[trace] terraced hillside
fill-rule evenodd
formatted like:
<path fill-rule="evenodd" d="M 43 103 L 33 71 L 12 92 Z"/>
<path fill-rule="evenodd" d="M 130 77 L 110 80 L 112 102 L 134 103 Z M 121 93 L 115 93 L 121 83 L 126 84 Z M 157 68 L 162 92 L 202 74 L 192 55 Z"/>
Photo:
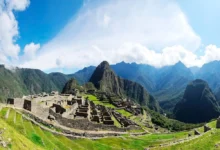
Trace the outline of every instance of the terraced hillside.
<path fill-rule="evenodd" d="M 1 134 L 0 136 L 2 141 L 0 143 L 3 141 L 8 144 L 5 148 L 1 145 L 0 149 L 23 149 L 21 150 L 30 149 L 63 149 L 61 150 L 70 149 L 86 149 L 94 149 L 94 150 L 98 149 L 102 150 L 109 149 L 114 149 L 118 150 L 123 149 L 143 149 L 151 147 L 151 149 L 179 149 L 183 148 L 190 149 L 197 149 L 195 148 L 204 149 L 214 149 L 220 142 L 220 130 L 214 129 L 198 136 L 194 136 L 188 137 L 188 131 L 172 133 L 162 134 L 149 134 L 138 136 L 132 136 L 128 134 L 118 137 L 107 137 L 95 140 L 82 138 L 83 139 L 70 139 L 62 135 L 62 133 L 56 135 L 48 131 L 43 130 L 41 127 L 36 125 L 27 119 L 26 120 L 27 116 L 22 115 L 19 111 L 11 108 L 3 107 L 0 112 L 0 128 Z M 208 124 L 210 127 L 215 128 L 216 120 Z M 197 131 L 203 132 L 202 128 L 198 128 Z"/>

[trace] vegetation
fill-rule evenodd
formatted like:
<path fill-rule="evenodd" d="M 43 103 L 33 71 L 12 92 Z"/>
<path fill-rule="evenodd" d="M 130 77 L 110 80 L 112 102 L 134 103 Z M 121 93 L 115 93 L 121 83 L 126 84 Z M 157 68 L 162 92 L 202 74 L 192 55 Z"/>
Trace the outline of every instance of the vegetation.
<path fill-rule="evenodd" d="M 88 100 L 93 101 L 96 105 L 100 104 L 98 105 L 102 105 L 106 107 L 113 108 L 117 108 L 115 106 L 109 103 L 105 103 L 105 102 L 99 100 L 96 96 L 90 94 L 88 94 L 86 95 L 84 96 L 89 98 L 88 99 Z"/>
<path fill-rule="evenodd" d="M 176 120 L 170 119 L 158 113 L 148 109 L 146 109 L 149 114 L 150 112 L 151 118 L 153 123 L 164 128 L 166 128 L 170 130 L 171 131 L 180 131 L 192 129 L 203 125 L 204 124 L 190 124 L 181 122 Z"/>
<path fill-rule="evenodd" d="M 85 139 L 76 139 L 72 140 L 65 137 L 61 135 L 55 135 L 47 131 L 43 131 L 40 127 L 23 118 L 21 114 L 10 108 L 3 108 L 0 112 L 0 130 L 4 130 L 2 137 L 5 141 L 6 140 L 11 137 L 11 142 L 6 146 L 12 150 L 23 149 L 21 150 L 32 149 L 47 149 L 51 150 L 56 149 L 69 150 L 67 149 L 92 150 L 110 150 L 133 149 L 142 150 L 149 147 L 159 147 L 160 144 L 170 143 L 174 143 L 180 139 L 184 139 L 188 137 L 188 131 L 186 131 L 171 133 L 150 134 L 138 136 L 130 136 L 129 134 L 121 137 L 109 137 L 95 140 Z M 214 129 L 206 133 L 200 137 L 194 139 L 187 142 L 181 143 L 174 145 L 169 145 L 169 144 L 165 147 L 160 147 L 160 149 L 208 149 L 213 149 L 216 144 L 220 143 L 220 130 Z M 207 125 L 213 128 L 215 127 L 216 121 L 212 121 Z M 8 118 L 5 118 L 6 112 L 10 109 L 9 113 Z M 197 129 L 202 132 L 202 127 Z M 142 132 L 141 130 L 137 132 Z"/>
<path fill-rule="evenodd" d="M 196 79 L 188 84 L 185 91 L 184 95 L 181 101 L 178 102 L 174 110 L 174 112 L 175 118 L 179 120 L 184 122 L 195 123 L 207 122 L 208 121 L 219 116 L 220 112 L 219 106 L 214 95 L 206 82 L 200 79 Z"/>

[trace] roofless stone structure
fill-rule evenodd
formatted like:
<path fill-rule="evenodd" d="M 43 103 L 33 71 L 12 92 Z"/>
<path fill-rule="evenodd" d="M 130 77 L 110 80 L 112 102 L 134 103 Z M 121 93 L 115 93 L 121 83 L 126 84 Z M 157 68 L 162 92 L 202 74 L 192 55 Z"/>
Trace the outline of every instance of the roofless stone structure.
<path fill-rule="evenodd" d="M 114 110 L 105 107 L 101 105 L 97 105 L 88 99 L 86 99 L 82 96 L 69 94 L 61 95 L 58 92 L 54 91 L 49 94 L 47 93 L 42 93 L 35 95 L 23 96 L 23 98 L 10 98 L 6 101 L 8 105 L 12 105 L 16 108 L 21 108 L 29 112 L 38 118 L 42 119 L 44 122 L 48 122 L 48 124 L 65 126 L 69 128 L 72 128 L 84 130 L 93 130 L 97 131 L 99 130 L 118 131 L 123 132 L 127 130 L 136 129 L 141 129 L 138 125 L 134 123 L 130 120 L 122 116 Z M 115 117 L 121 125 L 121 128 L 115 126 L 112 118 Z"/>

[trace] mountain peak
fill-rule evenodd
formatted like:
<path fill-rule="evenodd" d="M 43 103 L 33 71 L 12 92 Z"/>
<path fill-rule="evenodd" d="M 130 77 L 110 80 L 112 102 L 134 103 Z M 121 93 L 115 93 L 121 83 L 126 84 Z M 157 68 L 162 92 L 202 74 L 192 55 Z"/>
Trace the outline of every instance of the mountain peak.
<path fill-rule="evenodd" d="M 179 101 L 175 107 L 174 112 L 176 119 L 177 119 L 184 122 L 192 123 L 196 123 L 205 122 L 218 116 L 219 114 L 219 107 L 215 97 L 208 85 L 206 81 L 200 79 L 196 79 L 188 84 L 185 91 L 184 95 L 181 101 Z"/>
<path fill-rule="evenodd" d="M 106 61 L 104 61 L 100 63 L 96 68 L 91 77 L 89 81 L 93 83 L 96 88 L 99 89 L 100 87 L 100 82 L 101 80 L 105 80 L 105 78 L 108 82 L 109 79 L 107 78 L 115 78 L 116 75 L 115 74 L 110 67 L 109 63 Z"/>
<path fill-rule="evenodd" d="M 183 61 L 179 61 L 173 66 L 178 66 L 181 67 L 179 66 L 183 67 L 187 67 L 181 62 Z"/>
<path fill-rule="evenodd" d="M 104 62 L 101 62 L 99 66 L 106 67 L 110 67 L 109 63 L 106 61 L 102 61 Z"/>
<path fill-rule="evenodd" d="M 123 79 L 117 76 L 114 72 L 109 65 L 107 61 L 103 61 L 95 70 L 90 79 L 89 82 L 92 82 L 96 88 L 97 89 L 109 95 L 113 95 L 121 97 L 128 97 L 135 101 L 141 105 L 143 105 L 147 106 L 151 109 L 157 111 L 159 111 L 159 106 L 156 100 L 146 91 L 145 91 L 144 87 L 137 83 L 129 80 Z"/>

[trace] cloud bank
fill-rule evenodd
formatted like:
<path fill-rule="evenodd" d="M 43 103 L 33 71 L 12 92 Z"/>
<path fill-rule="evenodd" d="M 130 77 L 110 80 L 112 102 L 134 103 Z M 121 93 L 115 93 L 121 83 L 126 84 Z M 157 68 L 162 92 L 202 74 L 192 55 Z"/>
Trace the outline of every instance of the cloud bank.
<path fill-rule="evenodd" d="M 58 35 L 49 42 L 41 46 L 33 43 L 25 47 L 23 56 L 18 58 L 20 67 L 37 68 L 45 70 L 45 71 L 53 69 L 70 68 L 76 69 L 91 65 L 98 65 L 101 61 L 106 60 L 113 64 L 121 61 L 142 63 L 151 65 L 158 67 L 175 64 L 176 62 L 181 61 L 188 67 L 195 66 L 202 66 L 203 64 L 211 61 L 220 59 L 219 49 L 214 45 L 209 45 L 203 48 L 204 54 L 203 56 L 196 55 L 197 51 L 201 48 L 202 43 L 200 37 L 194 31 L 190 25 L 185 15 L 175 1 L 171 0 L 112 0 L 108 0 L 104 1 L 87 1 L 76 16 L 60 31 Z M 12 45 L 14 49 L 12 53 L 4 54 L 4 57 L 0 56 L 0 61 L 3 60 L 9 56 L 17 56 L 19 49 L 17 45 L 11 40 Z M 19 6 L 7 5 L 9 7 L 19 8 L 19 10 L 24 10 L 29 3 L 26 0 L 26 7 Z M 19 34 L 16 27 L 16 33 L 13 34 L 12 39 Z"/>

